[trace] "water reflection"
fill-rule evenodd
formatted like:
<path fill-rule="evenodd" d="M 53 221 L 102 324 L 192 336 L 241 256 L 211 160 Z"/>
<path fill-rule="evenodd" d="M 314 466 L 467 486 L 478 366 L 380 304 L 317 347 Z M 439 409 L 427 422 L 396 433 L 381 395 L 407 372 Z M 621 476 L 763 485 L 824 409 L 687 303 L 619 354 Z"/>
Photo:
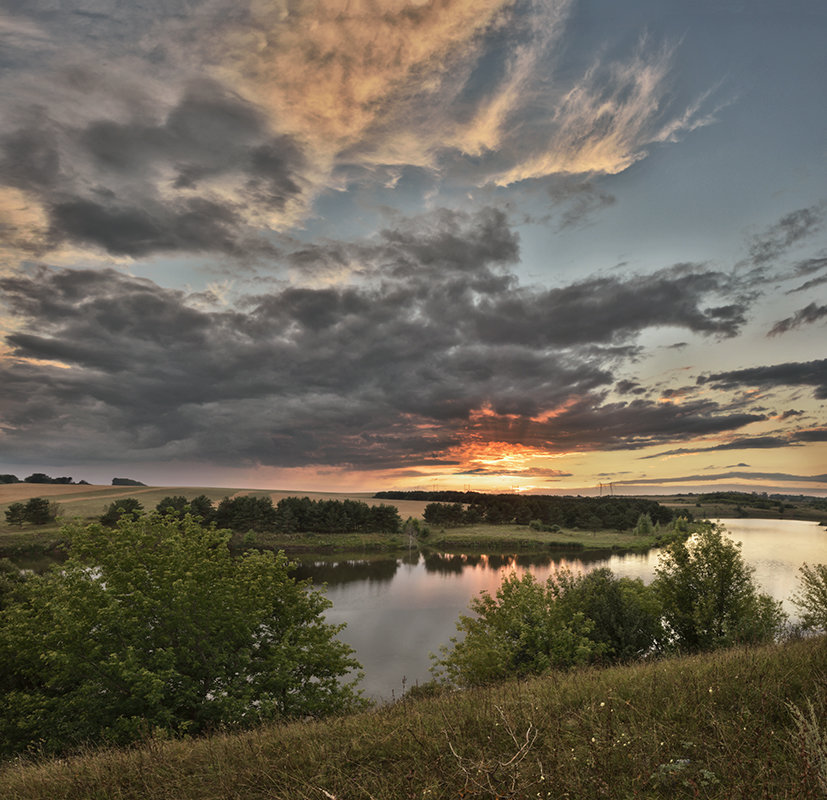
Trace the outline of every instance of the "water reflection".
<path fill-rule="evenodd" d="M 362 685 L 367 695 L 380 700 L 401 694 L 404 678 L 408 685 L 429 680 L 429 655 L 455 635 L 458 615 L 468 612 L 469 600 L 483 591 L 496 592 L 504 574 L 513 571 L 522 574 L 530 570 L 541 582 L 562 568 L 580 574 L 606 565 L 619 577 L 640 578 L 647 583 L 652 580 L 659 552 L 621 554 L 611 551 L 554 550 L 541 553 L 451 553 L 432 551 L 421 554 L 413 547 L 400 556 L 350 554 L 327 557 L 309 556 L 297 562 L 296 578 L 309 578 L 316 585 L 327 584 L 327 595 L 334 605 L 326 614 L 331 623 L 347 623 L 341 637 L 355 649 L 367 675 Z M 798 570 L 802 563 L 827 563 L 827 530 L 812 521 L 746 520 L 722 520 L 734 540 L 742 543 L 743 559 L 755 569 L 755 579 L 761 590 L 782 601 L 785 611 L 795 619 L 796 609 L 788 600 L 798 587 Z M 46 565 L 44 558 L 27 561 L 14 559 L 20 565 L 42 572 Z"/>
<path fill-rule="evenodd" d="M 494 594 L 504 574 L 514 571 L 520 574 L 530 571 L 541 581 L 564 567 L 577 574 L 607 565 L 618 577 L 639 578 L 648 583 L 652 580 L 659 553 L 654 550 L 644 553 L 555 551 L 538 554 L 466 554 L 431 552 L 395 560 L 391 566 L 385 559 L 378 568 L 385 579 L 344 580 L 332 577 L 341 569 L 341 575 L 356 575 L 354 564 L 342 562 L 341 567 L 324 564 L 317 573 L 311 569 L 305 574 L 328 583 L 328 596 L 334 605 L 327 614 L 331 622 L 348 624 L 341 637 L 355 648 L 366 674 L 363 686 L 369 697 L 388 700 L 402 691 L 403 677 L 408 685 L 429 680 L 429 653 L 437 650 L 456 634 L 455 622 L 461 613 L 467 613 L 470 599 L 484 590 Z M 827 564 L 827 532 L 815 523 L 771 520 L 722 520 L 734 540 L 742 542 L 744 560 L 755 568 L 755 578 L 760 588 L 782 602 L 786 611 L 795 619 L 796 608 L 788 601 L 798 584 L 798 569 L 804 561 Z M 362 569 L 370 571 L 371 565 L 363 564 Z"/>
<path fill-rule="evenodd" d="M 402 562 L 394 558 L 387 558 L 379 560 L 308 561 L 298 561 L 293 575 L 299 580 L 311 579 L 314 584 L 326 584 L 330 586 L 345 584 L 357 581 L 365 581 L 369 583 L 377 583 L 388 582 L 392 580 Z"/>

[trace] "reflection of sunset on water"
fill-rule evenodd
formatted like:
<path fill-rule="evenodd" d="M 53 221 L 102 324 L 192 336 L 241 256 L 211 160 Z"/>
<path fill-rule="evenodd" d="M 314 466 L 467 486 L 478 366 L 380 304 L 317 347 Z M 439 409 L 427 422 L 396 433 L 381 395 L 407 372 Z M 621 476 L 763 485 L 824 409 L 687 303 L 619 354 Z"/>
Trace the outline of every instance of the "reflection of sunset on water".
<path fill-rule="evenodd" d="M 372 572 L 369 562 L 343 564 L 340 569 L 327 565 L 316 572 L 316 580 L 328 582 L 327 596 L 334 604 L 328 615 L 330 621 L 348 623 L 342 637 L 355 648 L 367 671 L 365 687 L 369 694 L 389 699 L 392 691 L 399 693 L 403 675 L 409 684 L 429 680 L 429 652 L 434 652 L 456 634 L 457 616 L 469 613 L 469 601 L 483 590 L 494 596 L 504 575 L 532 573 L 539 582 L 566 568 L 576 575 L 606 566 L 617 576 L 651 582 L 658 555 L 656 549 L 643 554 L 614 554 L 605 552 L 523 554 L 413 553 L 404 559 L 380 559 Z M 785 610 L 794 618 L 797 610 L 788 602 L 798 583 L 798 570 L 803 560 L 827 563 L 827 538 L 816 522 L 761 520 L 728 520 L 734 540 L 742 542 L 745 561 L 755 567 L 759 587 L 784 603 Z M 312 577 L 315 573 L 310 569 L 301 572 L 301 577 Z M 783 537 L 784 548 L 778 546 L 779 537 Z"/>

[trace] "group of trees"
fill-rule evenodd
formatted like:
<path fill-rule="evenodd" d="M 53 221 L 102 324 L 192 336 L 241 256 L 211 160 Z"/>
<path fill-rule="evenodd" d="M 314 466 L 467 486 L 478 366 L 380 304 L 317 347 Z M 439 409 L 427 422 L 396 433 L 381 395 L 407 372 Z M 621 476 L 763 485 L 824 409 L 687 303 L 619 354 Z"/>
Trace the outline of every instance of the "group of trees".
<path fill-rule="evenodd" d="M 383 504 L 369 507 L 365 502 L 350 500 L 312 500 L 308 498 L 289 497 L 280 499 L 276 507 L 276 530 L 284 533 L 301 532 L 340 533 L 351 532 L 371 532 L 398 533 L 403 525 L 396 507 Z"/>
<path fill-rule="evenodd" d="M 291 497 L 283 498 L 275 506 L 269 496 L 242 495 L 224 498 L 216 508 L 205 494 L 188 500 L 185 496 L 167 496 L 156 505 L 156 512 L 182 517 L 187 512 L 205 524 L 214 523 L 217 527 L 242 532 L 252 531 L 261 532 L 296 533 L 310 532 L 325 533 L 368 533 L 372 532 L 399 533 L 402 523 L 396 507 L 387 505 L 369 506 L 365 502 L 349 500 L 312 500 L 308 498 Z M 100 520 L 105 525 L 114 526 L 122 514 L 139 515 L 145 510 L 137 498 L 123 498 L 112 502 Z"/>
<path fill-rule="evenodd" d="M 58 753 L 85 743 L 126 743 L 149 736 L 191 734 L 227 727 L 246 728 L 265 720 L 324 715 L 358 707 L 362 702 L 352 676 L 359 667 L 351 649 L 335 637 L 341 626 L 325 624 L 323 613 L 331 604 L 308 584 L 295 581 L 285 555 L 255 551 L 233 557 L 228 547 L 229 535 L 185 516 L 151 514 L 121 517 L 113 531 L 101 525 L 72 524 L 63 529 L 70 543 L 68 561 L 44 574 L 27 576 L 0 566 L 0 753 L 11 754 L 32 747 Z"/>
<path fill-rule="evenodd" d="M 22 526 L 25 522 L 35 525 L 43 525 L 54 521 L 57 517 L 59 509 L 58 504 L 41 497 L 32 497 L 26 503 L 18 502 L 11 503 L 5 511 L 5 516 L 7 524 Z"/>
<path fill-rule="evenodd" d="M 473 492 L 440 491 L 436 492 L 412 491 L 387 491 L 374 494 L 379 499 L 431 500 L 425 510 L 425 520 L 430 524 L 448 526 L 475 524 L 482 522 L 494 524 L 530 524 L 533 520 L 547 527 L 555 526 L 591 530 L 604 529 L 627 530 L 633 528 L 642 514 L 647 514 L 654 524 L 667 524 L 676 516 L 672 510 L 652 500 L 629 497 L 588 497 L 500 494 L 492 495 Z"/>
<path fill-rule="evenodd" d="M 16 475 L 10 474 L 0 474 L 0 484 L 12 484 L 21 483 L 71 485 L 75 483 L 71 477 L 66 476 L 53 478 L 46 474 L 42 473 L 34 473 L 21 480 Z M 76 485 L 88 485 L 87 481 L 79 481 Z"/>
<path fill-rule="evenodd" d="M 750 568 L 743 562 L 739 546 L 727 538 L 720 527 L 710 525 L 688 541 L 674 541 L 662 550 L 654 581 L 648 586 L 638 579 L 618 578 L 607 567 L 579 576 L 563 571 L 540 584 L 529 572 L 520 577 L 513 573 L 505 578 L 494 596 L 484 592 L 470 603 L 474 615 L 461 615 L 457 628 L 465 637 L 452 639 L 452 646 L 444 648 L 434 667 L 435 673 L 459 685 L 486 683 L 506 676 L 538 674 L 552 668 L 567 668 L 578 664 L 623 662 L 665 652 L 692 653 L 737 644 L 770 641 L 779 634 L 786 619 L 779 603 L 756 589 Z M 827 628 L 827 568 L 821 566 L 804 572 L 804 590 L 796 602 L 822 611 L 804 617 L 804 623 Z"/>

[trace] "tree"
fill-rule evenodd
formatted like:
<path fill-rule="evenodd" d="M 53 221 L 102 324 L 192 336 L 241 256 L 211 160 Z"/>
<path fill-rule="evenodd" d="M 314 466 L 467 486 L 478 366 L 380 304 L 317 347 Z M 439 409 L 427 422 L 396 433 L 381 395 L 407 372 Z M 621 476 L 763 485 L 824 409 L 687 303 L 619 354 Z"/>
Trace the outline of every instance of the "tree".
<path fill-rule="evenodd" d="M 11 754 L 35 745 L 49 752 L 66 751 L 82 743 L 127 743 L 158 731 L 168 734 L 196 733 L 222 727 L 247 728 L 263 720 L 323 715 L 353 708 L 362 702 L 354 686 L 357 678 L 344 683 L 341 678 L 358 667 L 350 648 L 335 637 L 341 627 L 325 624 L 322 614 L 330 604 L 321 594 L 294 580 L 284 554 L 251 552 L 236 558 L 228 551 L 229 533 L 201 526 L 189 514 L 181 518 L 151 514 L 135 518 L 122 516 L 114 531 L 97 524 L 63 528 L 71 543 L 68 561 L 41 576 L 30 576 L 12 595 L 12 601 L 0 614 L 0 748 Z"/>
<path fill-rule="evenodd" d="M 167 513 L 171 510 L 172 512 L 182 514 L 187 506 L 188 502 L 186 496 L 165 496 L 156 506 L 156 511 L 161 514 Z"/>
<path fill-rule="evenodd" d="M 672 542 L 663 549 L 655 570 L 656 578 L 654 584 L 662 603 L 664 620 L 671 637 L 671 645 L 678 650 L 697 651 L 739 643 L 769 641 L 777 634 L 784 620 L 780 604 L 767 595 L 758 593 L 752 578 L 752 569 L 745 564 L 740 552 L 740 546 L 727 538 L 721 526 L 710 525 L 687 541 Z"/>
<path fill-rule="evenodd" d="M 567 667 L 586 662 L 602 648 L 588 637 L 594 625 L 579 611 L 570 615 L 556 601 L 557 591 L 552 582 L 546 584 L 538 583 L 530 572 L 521 578 L 513 573 L 503 580 L 494 597 L 484 591 L 469 604 L 476 617 L 461 615 L 456 628 L 466 636 L 460 641 L 458 637 L 451 638 L 452 647 L 443 647 L 432 670 L 436 675 L 444 674 L 450 682 L 463 685 L 484 684 L 511 676 L 523 676 L 542 673 L 550 669 Z"/>
<path fill-rule="evenodd" d="M 24 512 L 24 519 L 34 525 L 41 525 L 46 524 L 54 520 L 57 515 L 58 507 L 56 503 L 51 503 L 46 498 L 38 497 L 34 497 L 29 499 L 25 505 Z"/>
<path fill-rule="evenodd" d="M 801 609 L 803 626 L 808 629 L 814 629 L 827 630 L 827 564 L 818 564 L 811 566 L 805 563 L 799 570 L 801 574 L 799 591 L 792 599 L 794 604 Z"/>
<path fill-rule="evenodd" d="M 243 495 L 231 498 L 226 497 L 219 503 L 214 516 L 217 525 L 230 528 L 237 531 L 269 531 L 274 530 L 277 519 L 276 510 L 269 496 L 257 497 L 250 495 Z"/>
<path fill-rule="evenodd" d="M 20 502 L 10 504 L 5 513 L 7 524 L 15 524 L 21 526 L 26 522 L 36 525 L 43 525 L 55 520 L 59 511 L 59 505 L 44 498 L 35 497 L 29 499 L 25 504 Z"/>
<path fill-rule="evenodd" d="M 205 495 L 202 494 L 193 498 L 189 503 L 189 509 L 194 518 L 199 519 L 205 524 L 210 522 L 214 516 L 215 510 L 211 499 Z"/>
<path fill-rule="evenodd" d="M 658 595 L 639 579 L 619 578 L 606 566 L 575 577 L 569 570 L 560 571 L 554 580 L 559 605 L 567 618 L 572 619 L 578 613 L 584 614 L 594 625 L 588 636 L 600 649 L 597 653 L 602 661 L 618 662 L 641 658 L 660 648 L 663 638 L 662 611 Z"/>
<path fill-rule="evenodd" d="M 25 505 L 21 502 L 14 502 L 16 503 L 11 503 L 5 511 L 5 515 L 7 524 L 22 526 L 26 520 L 25 513 Z"/>
<path fill-rule="evenodd" d="M 638 518 L 634 530 L 634 534 L 638 536 L 651 536 L 654 532 L 654 528 L 652 520 L 648 513 L 641 513 Z"/>
<path fill-rule="evenodd" d="M 2 612 L 3 608 L 12 601 L 13 594 L 22 584 L 24 580 L 24 573 L 7 558 L 0 558 L 0 612 Z"/>
<path fill-rule="evenodd" d="M 103 524 L 109 526 L 114 526 L 123 515 L 137 516 L 141 515 L 145 509 L 139 500 L 135 498 L 127 497 L 112 502 L 99 520 Z"/>
<path fill-rule="evenodd" d="M 34 473 L 24 478 L 24 482 L 28 483 L 43 484 L 50 484 L 54 481 L 50 476 L 44 473 Z"/>

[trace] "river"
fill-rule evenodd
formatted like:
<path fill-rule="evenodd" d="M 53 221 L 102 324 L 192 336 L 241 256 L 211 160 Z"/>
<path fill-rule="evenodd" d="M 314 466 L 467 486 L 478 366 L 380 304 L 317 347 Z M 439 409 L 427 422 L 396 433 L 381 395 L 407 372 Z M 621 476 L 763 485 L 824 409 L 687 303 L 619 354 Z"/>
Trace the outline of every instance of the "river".
<path fill-rule="evenodd" d="M 472 556 L 431 555 L 425 558 L 414 550 L 403 558 L 333 562 L 304 562 L 299 571 L 300 577 L 310 577 L 316 585 L 327 583 L 327 596 L 334 605 L 325 615 L 330 622 L 347 624 L 340 637 L 354 648 L 366 674 L 361 685 L 366 695 L 380 702 L 398 698 L 406 687 L 429 680 L 430 652 L 436 652 L 456 633 L 457 616 L 468 611 L 469 600 L 483 590 L 494 593 L 506 571 L 531 572 L 541 581 L 563 566 L 579 573 L 607 565 L 618 576 L 651 580 L 658 557 L 656 549 L 645 554 L 555 554 L 551 556 L 502 555 Z M 735 519 L 722 521 L 733 540 L 741 543 L 744 560 L 755 569 L 754 577 L 761 590 L 782 601 L 786 612 L 795 620 L 796 609 L 788 600 L 798 587 L 798 568 L 804 563 L 827 563 L 827 530 L 814 522 L 781 520 Z"/>

